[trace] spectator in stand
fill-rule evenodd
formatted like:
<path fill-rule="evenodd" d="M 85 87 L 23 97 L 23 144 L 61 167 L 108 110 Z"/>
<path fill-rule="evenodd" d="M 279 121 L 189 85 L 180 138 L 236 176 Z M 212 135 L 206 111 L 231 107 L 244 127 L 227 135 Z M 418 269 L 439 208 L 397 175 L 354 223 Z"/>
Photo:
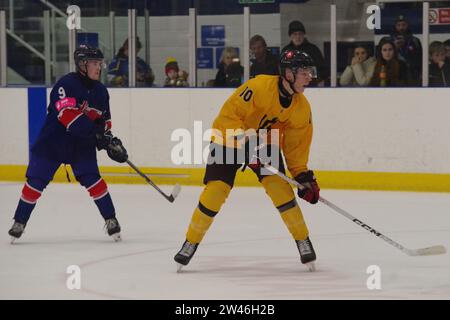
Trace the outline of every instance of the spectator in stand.
<path fill-rule="evenodd" d="M 117 54 L 108 67 L 108 80 L 110 85 L 114 87 L 128 87 L 129 83 L 128 79 L 129 75 L 128 68 L 128 60 L 129 62 L 128 53 L 128 39 L 126 39 L 122 46 L 119 50 Z M 154 74 L 152 70 L 148 64 L 143 60 L 140 57 L 136 56 L 136 86 L 139 87 L 149 87 L 153 86 L 154 78 Z M 136 37 L 136 55 L 142 47 L 142 45 L 138 37 Z"/>
<path fill-rule="evenodd" d="M 373 57 L 369 57 L 368 51 L 366 47 L 362 45 L 356 45 L 353 51 L 353 56 L 351 60 L 351 64 L 347 66 L 341 76 L 340 81 L 340 86 L 368 86 L 373 75 L 375 67 L 377 60 Z"/>
<path fill-rule="evenodd" d="M 323 56 L 321 52 L 317 46 L 309 42 L 305 35 L 306 33 L 304 25 L 300 21 L 296 20 L 289 23 L 289 31 L 290 43 L 282 49 L 282 51 L 295 49 L 306 52 L 313 60 L 318 72 L 318 78 L 312 80 L 309 86 L 312 87 L 317 86 L 321 82 L 328 79 L 328 73 L 324 60 Z"/>
<path fill-rule="evenodd" d="M 275 75 L 279 75 L 279 59 L 272 54 L 267 48 L 267 45 L 265 40 L 262 36 L 258 35 L 254 35 L 250 40 L 250 48 L 252 57 L 250 61 L 250 78 L 254 78 L 256 76 L 260 74 Z"/>
<path fill-rule="evenodd" d="M 244 70 L 240 63 L 240 61 L 236 50 L 232 47 L 226 47 L 222 52 L 218 69 L 214 83 L 214 87 L 237 87 L 241 86 Z"/>
<path fill-rule="evenodd" d="M 429 87 L 450 87 L 450 61 L 446 59 L 446 50 L 443 42 L 435 41 L 430 44 L 429 49 L 430 64 L 429 65 Z"/>
<path fill-rule="evenodd" d="M 420 40 L 416 37 L 414 37 L 409 28 L 409 24 L 405 16 L 401 15 L 396 18 L 393 32 L 391 36 L 395 44 L 400 59 L 404 59 L 410 72 L 413 85 L 420 85 L 422 76 L 422 48 Z"/>
<path fill-rule="evenodd" d="M 188 81 L 188 74 L 185 70 L 180 70 L 179 66 L 175 58 L 171 57 L 169 57 L 166 62 L 165 69 L 166 78 L 165 80 L 164 87 L 187 87 L 189 86 Z"/>
<path fill-rule="evenodd" d="M 377 61 L 373 76 L 370 82 L 370 86 L 383 87 L 408 86 L 409 80 L 408 69 L 405 62 L 399 59 L 395 44 L 390 37 L 383 37 L 380 41 L 377 47 Z"/>
<path fill-rule="evenodd" d="M 446 52 L 446 60 L 449 64 L 450 62 L 450 39 L 449 39 L 445 41 L 444 40 L 444 44 Z"/>

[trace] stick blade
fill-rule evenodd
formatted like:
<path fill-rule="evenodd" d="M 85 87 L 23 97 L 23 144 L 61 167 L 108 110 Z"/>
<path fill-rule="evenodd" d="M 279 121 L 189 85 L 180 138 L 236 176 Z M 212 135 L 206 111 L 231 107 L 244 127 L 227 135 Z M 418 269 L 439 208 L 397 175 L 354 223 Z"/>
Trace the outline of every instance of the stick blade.
<path fill-rule="evenodd" d="M 447 252 L 445 247 L 441 245 L 436 245 L 438 246 L 434 246 L 418 249 L 414 250 L 410 250 L 409 255 L 414 256 L 420 256 L 439 255 L 444 254 Z"/>
<path fill-rule="evenodd" d="M 174 198 L 176 198 L 180 192 L 181 190 L 181 186 L 177 183 L 174 188 L 172 192 L 173 199 Z"/>
<path fill-rule="evenodd" d="M 170 196 L 168 198 L 166 195 L 166 199 L 167 198 L 169 202 L 173 203 L 176 197 L 177 197 L 181 190 L 181 186 L 177 183 L 174 188 Z"/>

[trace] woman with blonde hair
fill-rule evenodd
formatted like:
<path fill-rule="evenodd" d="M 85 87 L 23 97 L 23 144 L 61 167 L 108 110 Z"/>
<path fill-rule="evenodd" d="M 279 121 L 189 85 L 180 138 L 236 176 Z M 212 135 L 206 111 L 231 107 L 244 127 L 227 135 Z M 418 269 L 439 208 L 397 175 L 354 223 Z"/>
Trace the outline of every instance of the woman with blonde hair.
<path fill-rule="evenodd" d="M 215 87 L 237 87 L 241 84 L 242 80 L 243 72 L 243 68 L 240 64 L 238 54 L 236 49 L 232 47 L 225 47 L 222 52 L 214 84 Z"/>

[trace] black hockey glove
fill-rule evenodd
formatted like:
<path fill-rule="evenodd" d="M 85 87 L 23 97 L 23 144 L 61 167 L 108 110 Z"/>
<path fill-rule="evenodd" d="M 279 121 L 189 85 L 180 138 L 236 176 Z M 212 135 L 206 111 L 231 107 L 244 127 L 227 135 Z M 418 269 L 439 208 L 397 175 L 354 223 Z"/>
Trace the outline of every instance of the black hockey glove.
<path fill-rule="evenodd" d="M 97 148 L 99 151 L 105 149 L 106 149 L 107 144 L 108 145 L 110 141 L 109 137 L 104 137 L 107 131 L 106 128 L 105 124 L 105 120 L 103 118 L 99 118 L 94 121 L 94 128 L 93 130 L 96 138 L 97 144 Z"/>
<path fill-rule="evenodd" d="M 97 141 L 97 146 L 98 150 L 106 150 L 109 157 L 113 160 L 120 163 L 126 162 L 128 158 L 127 152 L 122 143 L 120 139 L 112 135 L 111 131 L 108 130 L 102 134 L 96 133 Z"/>
<path fill-rule="evenodd" d="M 320 197 L 320 188 L 317 182 L 312 170 L 310 170 L 301 173 L 294 179 L 298 182 L 305 188 L 302 189 L 298 188 L 298 196 L 308 202 L 312 204 L 316 204 Z"/>
<path fill-rule="evenodd" d="M 128 159 L 128 155 L 126 150 L 122 144 L 121 140 L 117 137 L 113 137 L 110 144 L 108 146 L 106 150 L 109 157 L 113 160 L 120 163 L 126 162 Z"/>

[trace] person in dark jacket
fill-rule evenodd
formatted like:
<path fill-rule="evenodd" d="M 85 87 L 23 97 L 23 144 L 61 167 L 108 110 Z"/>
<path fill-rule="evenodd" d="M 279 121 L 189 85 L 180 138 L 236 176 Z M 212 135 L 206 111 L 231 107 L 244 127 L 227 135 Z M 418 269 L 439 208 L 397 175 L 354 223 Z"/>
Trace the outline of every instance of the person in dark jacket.
<path fill-rule="evenodd" d="M 380 40 L 378 45 L 376 54 L 377 60 L 372 78 L 369 85 L 377 87 L 384 87 L 407 86 L 410 82 L 410 77 L 406 63 L 398 57 L 398 53 L 395 45 L 391 38 L 385 37 Z"/>
<path fill-rule="evenodd" d="M 446 52 L 446 60 L 449 64 L 450 62 L 450 39 L 447 39 L 447 40 L 443 42 Z"/>
<path fill-rule="evenodd" d="M 429 87 L 450 87 L 450 61 L 446 59 L 446 51 L 445 47 L 443 43 L 438 41 L 434 41 L 430 44 L 429 49 L 430 62 L 429 67 Z"/>
<path fill-rule="evenodd" d="M 275 75 L 279 75 L 279 59 L 275 56 L 267 49 L 267 45 L 265 40 L 262 36 L 258 35 L 254 35 L 250 40 L 250 48 L 252 56 L 250 63 L 250 79 L 260 74 Z"/>
<path fill-rule="evenodd" d="M 327 80 L 329 75 L 325 63 L 323 56 L 319 48 L 315 45 L 308 41 L 308 40 L 305 36 L 306 32 L 303 23 L 297 20 L 294 20 L 289 25 L 289 31 L 290 43 L 282 49 L 283 53 L 286 50 L 299 50 L 307 53 L 313 60 L 317 69 L 318 74 L 318 78 L 313 80 L 310 85 L 310 87 L 317 86 L 321 82 Z"/>
<path fill-rule="evenodd" d="M 128 68 L 129 64 L 129 56 L 128 39 L 126 39 L 122 46 L 108 67 L 108 80 L 110 85 L 114 87 L 128 87 L 129 83 L 129 72 Z M 153 71 L 150 67 L 144 60 L 137 56 L 136 57 L 136 87 L 152 87 L 154 82 L 155 77 Z M 136 37 L 136 56 L 142 47 L 142 45 L 138 37 Z"/>
<path fill-rule="evenodd" d="M 395 21 L 393 33 L 392 32 L 391 37 L 396 47 L 400 59 L 403 59 L 406 63 L 408 68 L 411 75 L 411 80 L 413 85 L 420 85 L 422 77 L 422 48 L 420 40 L 416 37 L 415 38 L 409 28 L 409 23 L 404 15 L 399 15 Z"/>
<path fill-rule="evenodd" d="M 214 87 L 239 87 L 241 84 L 244 71 L 243 67 L 241 66 L 237 52 L 233 47 L 226 47 L 222 52 L 218 69 L 214 83 Z"/>

